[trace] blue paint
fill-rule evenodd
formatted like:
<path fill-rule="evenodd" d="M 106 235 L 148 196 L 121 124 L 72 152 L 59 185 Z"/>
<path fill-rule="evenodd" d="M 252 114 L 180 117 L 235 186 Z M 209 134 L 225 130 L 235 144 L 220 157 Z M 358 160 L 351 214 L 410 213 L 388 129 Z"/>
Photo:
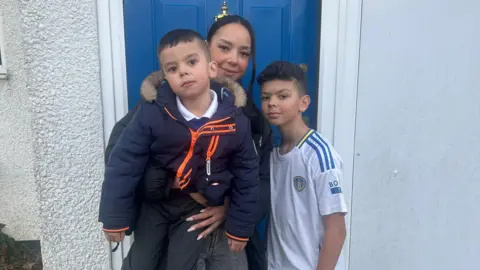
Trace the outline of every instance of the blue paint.
<path fill-rule="evenodd" d="M 342 193 L 342 189 L 339 187 L 333 187 L 335 188 L 331 188 L 331 193 L 334 194 L 338 194 Z"/>
<path fill-rule="evenodd" d="M 318 77 L 319 15 L 320 9 L 318 0 L 229 0 L 228 5 L 228 13 L 241 15 L 251 22 L 256 33 L 257 47 L 257 74 L 270 63 L 276 60 L 286 60 L 299 64 L 303 63 L 308 66 L 307 79 L 308 92 L 311 97 L 312 104 L 305 114 L 309 119 L 310 127 L 316 129 L 316 124 Z M 215 15 L 219 14 L 222 0 L 124 0 L 124 17 L 126 48 L 128 98 L 129 109 L 140 100 L 139 89 L 143 80 L 149 73 L 158 69 L 158 62 L 156 56 L 156 47 L 161 37 L 167 32 L 175 28 L 187 28 L 194 29 L 205 37 L 209 27 L 214 21 Z M 253 91 L 255 103 L 260 106 L 260 90 L 256 84 Z M 247 87 L 250 80 L 251 65 L 242 81 Z M 280 142 L 278 130 L 274 128 L 275 140 L 276 145 Z M 263 237 L 264 229 L 260 228 Z"/>

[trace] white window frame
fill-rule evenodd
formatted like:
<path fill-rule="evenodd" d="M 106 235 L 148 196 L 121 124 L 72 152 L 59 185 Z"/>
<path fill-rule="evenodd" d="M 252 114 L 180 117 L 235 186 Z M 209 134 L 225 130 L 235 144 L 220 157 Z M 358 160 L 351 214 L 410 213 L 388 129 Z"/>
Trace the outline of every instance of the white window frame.
<path fill-rule="evenodd" d="M 7 77 L 6 59 L 5 52 L 4 43 L 3 36 L 4 38 L 3 31 L 3 19 L 1 13 L 0 16 L 0 63 L 1 61 L 0 70 L 0 79 L 6 79 Z"/>

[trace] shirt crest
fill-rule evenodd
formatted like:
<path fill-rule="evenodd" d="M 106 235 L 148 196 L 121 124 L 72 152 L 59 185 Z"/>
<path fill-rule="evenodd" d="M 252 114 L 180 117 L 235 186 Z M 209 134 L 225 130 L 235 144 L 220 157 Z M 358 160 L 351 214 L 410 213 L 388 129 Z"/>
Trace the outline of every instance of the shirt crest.
<path fill-rule="evenodd" d="M 295 188 L 298 192 L 302 192 L 306 186 L 306 181 L 303 177 L 299 176 L 295 176 L 293 179 L 293 183 Z"/>

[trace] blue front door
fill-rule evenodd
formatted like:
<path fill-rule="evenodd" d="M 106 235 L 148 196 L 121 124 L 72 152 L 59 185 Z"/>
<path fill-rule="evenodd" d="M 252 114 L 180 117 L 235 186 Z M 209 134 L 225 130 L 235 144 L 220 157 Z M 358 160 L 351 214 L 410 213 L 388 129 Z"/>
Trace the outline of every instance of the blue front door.
<path fill-rule="evenodd" d="M 264 69 L 267 65 L 276 60 L 285 60 L 307 66 L 307 80 L 308 92 L 311 97 L 312 103 L 304 116 L 311 128 L 316 128 L 317 96 L 318 81 L 319 15 L 320 7 L 319 0 L 231 0 L 227 2 L 229 14 L 239 14 L 251 22 L 254 29 L 257 43 L 257 73 Z M 151 72 L 157 70 L 159 66 L 156 56 L 156 47 L 161 37 L 167 32 L 176 28 L 187 28 L 194 29 L 205 37 L 210 25 L 214 22 L 214 18 L 220 11 L 223 0 L 124 0 L 124 18 L 126 46 L 126 54 L 129 108 L 131 108 L 140 100 L 139 89 L 142 81 Z M 256 105 L 260 105 L 260 97 L 259 88 L 256 84 L 253 93 Z M 245 86 L 249 85 L 251 70 L 251 66 L 242 81 Z M 263 239 L 265 229 L 265 221 L 258 228 Z M 278 130 L 274 129 L 275 143 L 279 142 Z"/>
<path fill-rule="evenodd" d="M 285 60 L 300 64 L 304 64 L 308 67 L 307 76 L 308 90 L 313 103 L 305 114 L 311 128 L 316 128 L 318 73 L 319 15 L 320 7 L 319 0 L 227 0 L 228 13 L 241 15 L 251 22 L 255 32 L 257 43 L 257 73 L 275 60 Z M 161 37 L 167 32 L 175 28 L 187 28 L 194 29 L 206 37 L 209 26 L 214 22 L 214 17 L 221 12 L 222 0 L 124 0 L 124 16 L 129 109 L 133 107 L 140 99 L 139 90 L 142 80 L 151 72 L 158 69 L 158 62 L 156 56 L 156 47 Z M 260 97 L 258 85 L 256 85 L 254 91 L 255 104 L 259 105 Z M 244 85 L 248 85 L 250 78 L 250 68 L 243 79 Z M 277 143 L 279 133 L 275 131 Z"/>

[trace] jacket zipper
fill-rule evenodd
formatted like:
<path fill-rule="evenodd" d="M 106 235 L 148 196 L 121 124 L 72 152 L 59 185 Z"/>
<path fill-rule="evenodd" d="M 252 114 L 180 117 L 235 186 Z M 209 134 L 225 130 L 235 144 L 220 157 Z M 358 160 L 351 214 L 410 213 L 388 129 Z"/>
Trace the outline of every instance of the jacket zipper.
<path fill-rule="evenodd" d="M 217 134 L 216 136 L 212 136 L 209 147 L 207 152 L 206 161 L 206 170 L 207 176 L 210 176 L 211 174 L 211 158 L 215 152 L 218 145 L 219 137 Z"/>
<path fill-rule="evenodd" d="M 196 131 L 194 131 L 184 124 L 187 127 L 191 134 L 191 141 L 189 149 L 185 158 L 182 162 L 177 171 L 176 177 L 179 179 L 180 189 L 183 190 L 189 184 L 190 180 L 190 176 L 192 169 L 188 170 L 190 171 L 182 177 L 184 171 L 186 166 L 192 157 L 194 151 L 195 145 L 199 137 L 204 134 L 223 134 L 235 132 L 235 124 L 219 124 L 231 118 L 230 116 L 225 118 L 208 122 L 203 125 Z M 212 137 L 209 149 L 211 151 L 207 151 L 207 175 L 211 175 L 211 158 L 216 150 L 216 148 L 218 145 L 219 135 L 212 136 Z M 163 108 L 171 118 L 181 123 L 170 113 L 166 107 Z M 223 130 L 215 131 L 215 128 L 228 128 L 228 130 Z M 209 131 L 205 130 L 209 128 Z"/>

